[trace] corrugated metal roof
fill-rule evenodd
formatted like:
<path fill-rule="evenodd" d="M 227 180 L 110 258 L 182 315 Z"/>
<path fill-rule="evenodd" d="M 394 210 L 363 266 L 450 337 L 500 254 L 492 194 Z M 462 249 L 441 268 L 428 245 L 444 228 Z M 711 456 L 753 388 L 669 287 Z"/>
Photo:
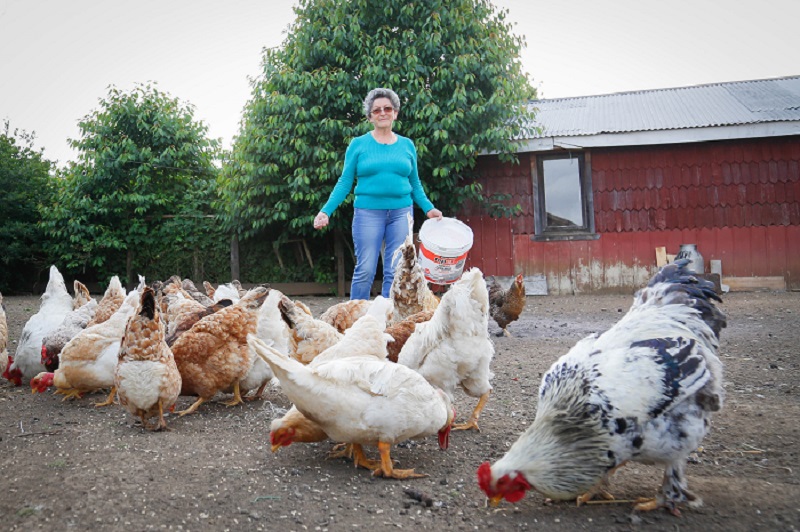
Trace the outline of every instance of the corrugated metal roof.
<path fill-rule="evenodd" d="M 543 129 L 534 138 L 595 135 L 610 133 L 624 133 L 741 125 L 783 121 L 800 121 L 800 76 L 713 84 L 580 97 L 536 100 L 529 104 L 536 108 L 536 124 Z"/>

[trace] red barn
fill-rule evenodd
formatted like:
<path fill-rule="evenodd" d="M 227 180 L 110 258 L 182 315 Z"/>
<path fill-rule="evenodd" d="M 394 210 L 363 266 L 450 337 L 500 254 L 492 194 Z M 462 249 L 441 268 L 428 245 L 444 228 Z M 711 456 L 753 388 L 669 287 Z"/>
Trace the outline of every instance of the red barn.
<path fill-rule="evenodd" d="M 479 179 L 486 195 L 505 194 L 507 206 L 519 205 L 522 211 L 510 218 L 494 218 L 476 208 L 457 215 L 472 228 L 475 241 L 466 266 L 479 266 L 486 275 L 509 276 L 516 273 L 545 277 L 549 293 L 566 294 L 605 291 L 632 291 L 644 285 L 657 268 L 656 248 L 665 247 L 668 254 L 677 254 L 682 244 L 695 244 L 708 270 L 712 260 L 721 265 L 723 281 L 734 287 L 754 287 L 800 289 L 800 76 L 540 101 L 533 101 L 539 133 L 520 142 L 519 165 L 503 164 L 493 154 L 479 157 Z"/>

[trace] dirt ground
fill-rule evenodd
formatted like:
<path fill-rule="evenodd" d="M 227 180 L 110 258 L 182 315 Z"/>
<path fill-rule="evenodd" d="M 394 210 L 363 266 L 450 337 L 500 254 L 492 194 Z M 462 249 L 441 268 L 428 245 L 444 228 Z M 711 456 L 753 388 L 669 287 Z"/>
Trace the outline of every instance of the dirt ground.
<path fill-rule="evenodd" d="M 688 466 L 689 487 L 706 501 L 702 509 L 686 509 L 679 519 L 665 512 L 633 513 L 629 502 L 578 507 L 570 503 L 546 504 L 541 495 L 531 491 L 520 503 L 487 507 L 474 475 L 481 462 L 499 458 L 534 418 L 538 385 L 543 372 L 583 336 L 609 328 L 630 306 L 632 296 L 530 296 L 522 319 L 508 327 L 514 337 L 495 338 L 494 391 L 480 420 L 482 432 L 453 432 L 449 451 L 439 451 L 435 438 L 403 443 L 391 453 L 404 466 L 430 475 L 426 478 L 404 481 L 377 479 L 342 459 L 326 460 L 333 443 L 295 444 L 272 455 L 268 442 L 269 422 L 291 406 L 277 388 L 267 392 L 265 400 L 229 408 L 217 402 L 203 405 L 196 415 L 168 418 L 170 432 L 148 433 L 119 405 L 97 409 L 92 404 L 101 394 L 66 403 L 54 394 L 34 395 L 27 386 L 14 388 L 4 379 L 0 385 L 0 529 L 149 530 L 276 530 L 293 531 L 425 529 L 449 530 L 518 529 L 577 530 L 796 530 L 800 528 L 800 347 L 800 293 L 744 292 L 727 294 L 722 305 L 730 324 L 722 333 L 721 355 L 726 371 L 727 400 L 703 446 Z M 616 474 L 611 489 L 619 500 L 654 495 L 661 482 L 662 470 L 631 463 Z M 6 297 L 11 353 L 27 319 L 38 310 L 38 297 Z M 339 300 L 334 298 L 301 298 L 317 314 Z M 460 419 L 465 418 L 477 402 L 463 394 L 456 397 Z M 193 399 L 182 396 L 177 408 L 187 408 Z M 422 503 L 408 495 L 407 489 L 424 495 Z M 493 322 L 489 332 L 499 331 Z"/>

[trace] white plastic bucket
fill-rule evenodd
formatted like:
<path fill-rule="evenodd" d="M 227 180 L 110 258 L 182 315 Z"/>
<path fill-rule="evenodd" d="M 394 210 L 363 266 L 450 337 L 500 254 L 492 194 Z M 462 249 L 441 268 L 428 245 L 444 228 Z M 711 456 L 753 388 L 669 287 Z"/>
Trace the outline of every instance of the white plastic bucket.
<path fill-rule="evenodd" d="M 462 275 L 467 255 L 473 244 L 473 234 L 471 228 L 457 219 L 444 217 L 440 220 L 428 219 L 422 225 L 419 233 L 420 245 L 418 260 L 427 281 L 435 284 L 444 285 L 451 284 L 457 281 Z"/>

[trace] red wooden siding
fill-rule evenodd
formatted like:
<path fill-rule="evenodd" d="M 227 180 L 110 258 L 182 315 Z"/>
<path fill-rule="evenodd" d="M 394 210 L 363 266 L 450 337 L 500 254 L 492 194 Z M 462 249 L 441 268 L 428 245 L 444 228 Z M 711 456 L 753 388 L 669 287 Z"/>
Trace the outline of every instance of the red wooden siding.
<path fill-rule="evenodd" d="M 800 137 L 778 138 L 711 142 L 697 144 L 597 149 L 592 150 L 592 182 L 597 240 L 544 242 L 533 242 L 533 191 L 530 168 L 534 154 L 520 154 L 520 165 L 500 164 L 495 156 L 482 157 L 478 167 L 486 194 L 511 194 L 507 205 L 521 204 L 522 214 L 511 219 L 491 219 L 484 210 L 471 207 L 458 216 L 472 227 L 476 241 L 467 264 L 481 267 L 486 275 L 546 274 L 551 294 L 611 290 L 631 290 L 641 287 L 655 271 L 655 247 L 665 246 L 668 253 L 676 253 L 682 243 L 695 243 L 706 260 L 721 259 L 724 277 L 783 276 L 789 288 L 800 288 Z"/>

